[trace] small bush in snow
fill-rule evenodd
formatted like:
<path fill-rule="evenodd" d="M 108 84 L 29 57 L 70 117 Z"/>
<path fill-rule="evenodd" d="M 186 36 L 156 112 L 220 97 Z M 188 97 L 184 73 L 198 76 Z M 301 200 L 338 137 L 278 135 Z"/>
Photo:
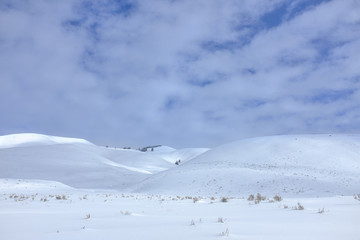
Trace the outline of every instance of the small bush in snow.
<path fill-rule="evenodd" d="M 229 231 L 227 227 L 226 230 L 219 235 L 224 236 L 228 237 L 229 235 Z"/>
<path fill-rule="evenodd" d="M 277 195 L 276 194 L 273 198 L 275 202 L 276 201 L 278 202 L 282 201 L 282 197 Z"/>
<path fill-rule="evenodd" d="M 195 225 L 195 223 L 193 219 L 192 218 L 190 225 L 193 226 Z"/>
<path fill-rule="evenodd" d="M 194 197 L 193 200 L 194 204 L 195 203 L 200 200 L 199 199 L 198 197 Z"/>
<path fill-rule="evenodd" d="M 304 210 L 304 207 L 298 202 L 296 207 L 295 205 L 292 209 L 295 210 Z"/>
<path fill-rule="evenodd" d="M 122 212 L 124 211 L 119 212 L 123 215 L 130 215 L 132 214 L 128 211 L 126 211 Z"/>
<path fill-rule="evenodd" d="M 253 194 L 249 195 L 250 196 L 246 199 L 249 201 L 254 201 L 255 198 Z"/>
<path fill-rule="evenodd" d="M 224 197 L 222 197 L 221 200 L 221 202 L 228 202 L 228 198 Z"/>
<path fill-rule="evenodd" d="M 90 219 L 91 215 L 89 214 L 87 214 L 86 217 L 86 219 Z"/>
<path fill-rule="evenodd" d="M 322 209 L 318 209 L 318 213 L 321 214 L 323 214 L 325 211 L 323 207 Z"/>
<path fill-rule="evenodd" d="M 259 193 L 257 193 L 256 199 L 258 202 L 266 200 L 266 196 L 263 196 Z"/>
<path fill-rule="evenodd" d="M 354 200 L 355 199 L 360 201 L 360 194 L 355 194 L 354 196 Z"/>
<path fill-rule="evenodd" d="M 59 196 L 61 195 L 57 195 L 54 197 L 58 200 L 67 200 L 67 197 L 65 195 Z"/>
<path fill-rule="evenodd" d="M 224 223 L 224 221 L 222 217 L 218 217 L 218 222 L 220 223 Z"/>

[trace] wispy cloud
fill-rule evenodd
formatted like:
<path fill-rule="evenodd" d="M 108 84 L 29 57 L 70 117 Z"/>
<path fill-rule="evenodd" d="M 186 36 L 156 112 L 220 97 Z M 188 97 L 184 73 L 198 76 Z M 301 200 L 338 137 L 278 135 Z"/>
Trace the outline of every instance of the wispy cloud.
<path fill-rule="evenodd" d="M 360 110 L 360 69 L 358 64 L 360 60 L 360 4 L 357 0 L 307 1 L 207 1 L 159 1 L 106 0 L 102 1 L 2 1 L 0 5 L 0 134 L 29 131 L 49 134 L 82 137 L 98 143 L 136 146 L 153 143 L 161 143 L 180 147 L 187 146 L 210 146 L 245 137 L 272 134 L 338 132 L 359 132 Z"/>

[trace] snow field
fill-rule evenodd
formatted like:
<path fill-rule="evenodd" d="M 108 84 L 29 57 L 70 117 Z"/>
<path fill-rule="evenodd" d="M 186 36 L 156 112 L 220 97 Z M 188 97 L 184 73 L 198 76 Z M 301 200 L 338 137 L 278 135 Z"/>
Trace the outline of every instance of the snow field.
<path fill-rule="evenodd" d="M 228 198 L 226 202 L 219 198 L 205 198 L 190 196 L 149 195 L 141 194 L 123 194 L 115 192 L 77 190 L 53 183 L 48 184 L 56 187 L 42 189 L 37 182 L 21 180 L 13 181 L 2 180 L 1 186 L 19 183 L 22 187 L 14 188 L 13 192 L 1 187 L 0 196 L 0 220 L 1 224 L 0 239 L 135 239 L 222 239 L 265 239 L 299 239 L 358 239 L 360 232 L 357 219 L 360 213 L 360 201 L 351 196 L 341 196 L 322 198 L 286 198 L 279 202 L 268 198 L 257 204 L 244 198 Z M 293 210 L 299 203 L 304 206 L 304 210 Z M 318 213 L 323 207 L 325 212 Z"/>

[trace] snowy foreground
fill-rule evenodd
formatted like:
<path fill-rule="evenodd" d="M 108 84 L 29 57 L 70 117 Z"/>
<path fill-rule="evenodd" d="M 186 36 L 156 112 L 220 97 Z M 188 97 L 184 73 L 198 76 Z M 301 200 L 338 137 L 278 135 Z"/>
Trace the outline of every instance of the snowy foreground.
<path fill-rule="evenodd" d="M 358 219 L 360 215 L 360 201 L 351 196 L 338 196 L 322 198 L 286 198 L 279 202 L 268 199 L 261 201 L 256 205 L 254 201 L 238 198 L 231 198 L 224 202 L 219 198 L 202 198 L 155 195 L 123 194 L 114 192 L 75 190 L 54 182 L 38 182 L 19 180 L 5 180 L 1 180 L 0 206 L 0 239 L 131 239 L 217 239 L 221 238 L 238 239 L 359 239 L 360 231 Z M 293 210 L 298 207 L 298 202 L 303 206 L 305 210 Z"/>
<path fill-rule="evenodd" d="M 175 149 L 168 147 L 160 147 L 150 152 L 99 147 L 85 140 L 64 138 L 35 134 L 17 134 L 0 137 L 0 239 L 220 239 L 360 239 L 359 217 L 360 219 L 360 135 L 313 135 L 279 136 L 249 139 L 227 144 L 213 149 Z M 174 163 L 181 159 L 180 166 Z"/>

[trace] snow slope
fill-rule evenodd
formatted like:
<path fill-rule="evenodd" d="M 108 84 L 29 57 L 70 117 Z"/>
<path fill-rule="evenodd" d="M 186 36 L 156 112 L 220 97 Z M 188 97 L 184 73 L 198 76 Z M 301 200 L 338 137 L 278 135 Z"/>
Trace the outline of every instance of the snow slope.
<path fill-rule="evenodd" d="M 31 179 L 35 179 L 57 181 L 76 188 L 99 188 L 123 190 L 145 179 L 151 175 L 171 168 L 176 165 L 163 158 L 167 154 L 163 151 L 158 153 L 142 152 L 134 150 L 114 149 L 96 146 L 85 140 L 57 137 L 35 134 L 15 134 L 0 137 L 0 178 Z M 194 148 L 192 155 L 190 150 L 185 151 L 186 158 L 197 156 L 199 151 Z M 171 151 L 171 155 L 178 152 L 170 147 L 163 147 Z M 177 156 L 181 156 L 181 149 Z"/>
<path fill-rule="evenodd" d="M 204 195 L 246 196 L 251 193 L 278 194 L 285 196 L 329 196 L 341 194 L 350 195 L 360 191 L 360 135 L 293 135 L 291 136 L 273 136 L 248 139 L 227 144 L 213 149 L 195 158 L 180 166 L 150 177 L 135 187 L 132 191 L 154 193 Z"/>
<path fill-rule="evenodd" d="M 180 160 L 182 164 L 208 151 L 210 149 L 208 148 L 185 148 L 183 149 L 176 150 L 165 152 L 151 152 L 149 153 L 153 156 L 157 156 L 164 159 L 169 162 L 174 164 L 176 161 Z"/>

